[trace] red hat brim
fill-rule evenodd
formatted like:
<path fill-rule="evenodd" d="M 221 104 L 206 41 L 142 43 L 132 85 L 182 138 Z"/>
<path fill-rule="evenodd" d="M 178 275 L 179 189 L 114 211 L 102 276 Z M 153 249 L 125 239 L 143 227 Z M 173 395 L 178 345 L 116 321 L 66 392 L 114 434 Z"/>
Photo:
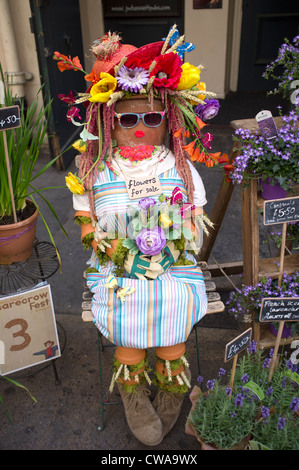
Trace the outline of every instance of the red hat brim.
<path fill-rule="evenodd" d="M 156 57 L 160 54 L 164 44 L 164 41 L 161 41 L 153 43 L 147 44 L 139 48 L 133 52 L 129 55 L 125 64 L 126 67 L 129 68 L 141 67 L 145 69 L 148 69 L 150 65 Z"/>

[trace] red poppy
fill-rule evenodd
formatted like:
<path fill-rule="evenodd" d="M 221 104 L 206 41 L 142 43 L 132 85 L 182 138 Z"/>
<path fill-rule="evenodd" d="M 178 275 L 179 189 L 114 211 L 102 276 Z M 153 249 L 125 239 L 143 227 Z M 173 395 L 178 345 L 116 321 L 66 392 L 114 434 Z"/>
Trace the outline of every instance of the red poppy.
<path fill-rule="evenodd" d="M 178 54 L 172 53 L 161 55 L 155 58 L 156 64 L 150 75 L 150 79 L 153 76 L 157 77 L 154 80 L 153 85 L 158 88 L 163 87 L 174 90 L 176 89 L 179 83 L 182 71 L 181 66 L 182 62 Z"/>

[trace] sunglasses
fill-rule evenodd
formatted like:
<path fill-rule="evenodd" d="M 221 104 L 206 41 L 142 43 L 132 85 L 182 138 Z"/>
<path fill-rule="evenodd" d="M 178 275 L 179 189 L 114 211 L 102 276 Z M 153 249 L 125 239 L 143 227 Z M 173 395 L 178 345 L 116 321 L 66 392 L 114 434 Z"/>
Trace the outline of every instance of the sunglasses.
<path fill-rule="evenodd" d="M 162 122 L 166 111 L 153 111 L 155 112 L 140 113 L 142 114 L 136 113 L 118 113 L 114 112 L 115 117 L 117 117 L 119 123 L 122 128 L 134 128 L 139 122 L 140 118 L 141 118 L 145 126 L 150 127 L 158 127 Z"/>

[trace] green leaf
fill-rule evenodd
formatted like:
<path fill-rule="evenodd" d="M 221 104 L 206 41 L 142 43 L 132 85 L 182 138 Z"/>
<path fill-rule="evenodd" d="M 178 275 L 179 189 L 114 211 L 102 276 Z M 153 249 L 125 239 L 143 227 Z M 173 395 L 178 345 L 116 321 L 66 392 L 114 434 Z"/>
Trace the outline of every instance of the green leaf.
<path fill-rule="evenodd" d="M 137 246 L 135 240 L 131 239 L 127 239 L 129 238 L 125 239 L 124 239 L 122 243 L 123 246 L 129 249 L 132 249 L 136 247 Z"/>
<path fill-rule="evenodd" d="M 249 441 L 249 442 L 251 450 L 271 450 L 271 449 L 260 443 L 256 441 L 252 440 Z"/>
<path fill-rule="evenodd" d="M 250 381 L 243 385 L 243 387 L 248 389 L 254 393 L 259 399 L 260 401 L 264 399 L 264 393 L 262 389 L 254 382 L 252 381 Z"/>
<path fill-rule="evenodd" d="M 185 227 L 182 227 L 182 231 L 184 236 L 187 240 L 191 240 L 193 238 L 193 234 L 192 234 L 191 230 Z"/>

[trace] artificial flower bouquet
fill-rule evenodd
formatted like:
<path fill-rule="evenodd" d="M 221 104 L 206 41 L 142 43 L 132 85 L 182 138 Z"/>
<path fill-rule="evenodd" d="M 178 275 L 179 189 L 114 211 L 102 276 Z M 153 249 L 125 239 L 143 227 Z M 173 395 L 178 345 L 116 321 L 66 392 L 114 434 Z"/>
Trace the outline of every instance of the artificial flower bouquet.
<path fill-rule="evenodd" d="M 270 363 L 273 353 L 272 349 L 267 356 L 263 350 L 257 350 L 256 344 L 253 340 L 249 347 L 238 361 L 232 386 L 223 383 L 227 372 L 221 368 L 216 379 L 208 379 L 204 387 L 202 377 L 197 378 L 201 388 L 195 386 L 190 396 L 193 405 L 186 423 L 186 432 L 195 436 L 200 443 L 203 449 L 213 450 L 217 449 L 230 450 L 247 448 L 253 450 L 261 449 L 268 450 L 298 450 L 298 417 L 299 403 L 298 392 L 299 378 L 297 365 L 283 355 L 279 356 L 271 381 L 268 380 Z"/>
<path fill-rule="evenodd" d="M 260 186 L 261 179 L 265 181 L 268 179 L 270 184 L 275 185 L 277 181 L 283 189 L 287 191 L 292 190 L 292 186 L 298 183 L 299 177 L 298 155 L 299 149 L 299 139 L 298 116 L 295 111 L 291 111 L 288 116 L 282 116 L 283 125 L 277 129 L 277 136 L 269 139 L 264 136 L 259 132 L 253 132 L 248 129 L 241 128 L 236 130 L 233 139 L 238 141 L 241 146 L 237 149 L 238 155 L 233 160 L 229 175 L 230 181 L 234 184 L 242 184 L 245 189 L 252 179 L 257 180 Z"/>
<path fill-rule="evenodd" d="M 185 255 L 187 251 L 194 255 L 198 255 L 200 243 L 200 233 L 203 229 L 208 234 L 207 226 L 214 226 L 205 213 L 195 215 L 195 206 L 191 204 L 182 204 L 182 193 L 177 186 L 170 197 L 161 194 L 157 200 L 147 197 L 140 199 L 137 205 L 129 207 L 128 212 L 129 223 L 127 228 L 128 238 L 121 234 L 109 232 L 105 238 L 99 243 L 97 253 L 99 260 L 102 265 L 111 259 L 105 253 L 107 247 L 111 247 L 112 239 L 119 238 L 112 260 L 116 266 L 115 274 L 120 275 L 125 270 L 133 275 L 132 265 L 138 258 L 138 266 L 144 264 L 143 275 L 136 277 L 153 279 L 167 270 L 172 264 L 179 265 L 190 265 L 195 263 Z"/>

